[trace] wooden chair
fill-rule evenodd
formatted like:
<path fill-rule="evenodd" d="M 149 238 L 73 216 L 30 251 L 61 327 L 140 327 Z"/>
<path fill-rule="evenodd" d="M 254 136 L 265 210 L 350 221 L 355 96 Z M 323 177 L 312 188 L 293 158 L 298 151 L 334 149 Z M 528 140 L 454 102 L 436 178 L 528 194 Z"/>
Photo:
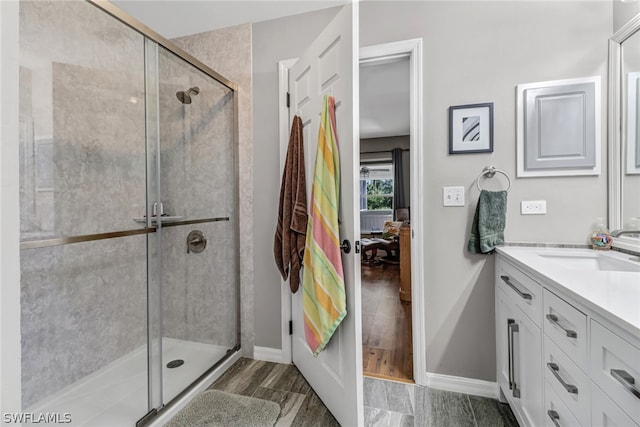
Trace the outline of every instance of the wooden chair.
<path fill-rule="evenodd" d="M 399 221 L 385 221 L 383 233 L 381 238 L 361 239 L 362 262 L 369 266 L 383 263 L 383 265 L 390 264 L 399 264 L 399 238 L 400 228 L 403 223 Z M 386 256 L 381 258 L 378 262 L 376 258 L 378 249 L 382 249 L 386 252 Z M 371 255 L 366 254 L 370 251 Z"/>
<path fill-rule="evenodd" d="M 362 263 L 369 266 L 379 265 L 381 261 L 387 263 L 393 263 L 397 264 L 399 259 L 398 251 L 399 249 L 399 244 L 397 239 L 389 240 L 378 238 L 372 238 L 370 239 L 366 238 L 361 240 L 361 245 Z M 377 258 L 377 253 L 378 249 L 384 250 L 386 252 L 386 256 L 379 261 Z M 368 256 L 367 252 L 371 252 Z"/>

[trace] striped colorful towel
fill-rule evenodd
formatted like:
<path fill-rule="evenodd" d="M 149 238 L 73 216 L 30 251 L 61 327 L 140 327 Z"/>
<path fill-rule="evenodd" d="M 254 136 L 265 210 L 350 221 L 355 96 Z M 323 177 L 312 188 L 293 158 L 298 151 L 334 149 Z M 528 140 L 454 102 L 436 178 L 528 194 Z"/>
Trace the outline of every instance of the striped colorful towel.
<path fill-rule="evenodd" d="M 346 314 L 346 304 L 344 278 L 340 246 L 338 216 L 340 180 L 340 167 L 335 116 L 335 99 L 325 95 L 320 123 L 312 189 L 310 213 L 307 229 L 304 258 L 303 285 L 303 305 L 305 337 L 315 357 L 323 350 Z"/>

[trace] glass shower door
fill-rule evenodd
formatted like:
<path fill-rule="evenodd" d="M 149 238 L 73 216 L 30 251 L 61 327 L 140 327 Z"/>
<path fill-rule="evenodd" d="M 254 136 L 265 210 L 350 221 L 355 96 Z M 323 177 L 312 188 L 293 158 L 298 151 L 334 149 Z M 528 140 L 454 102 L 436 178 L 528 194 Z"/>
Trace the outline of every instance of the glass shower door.
<path fill-rule="evenodd" d="M 31 414 L 56 413 L 69 425 L 114 426 L 129 425 L 164 406 L 239 345 L 239 303 L 238 224 L 234 92 L 102 9 L 112 7 L 88 2 L 20 1 L 20 53 L 19 110 L 20 129 L 21 323 L 22 410 Z"/>
<path fill-rule="evenodd" d="M 21 1 L 20 7 L 20 191 L 21 239 L 21 360 L 23 412 L 34 414 L 56 413 L 66 424 L 98 426 L 132 425 L 147 412 L 146 331 L 147 283 L 146 236 L 150 231 L 142 228 L 131 219 L 143 214 L 146 204 L 144 72 L 144 37 L 87 2 Z"/>
<path fill-rule="evenodd" d="M 153 331 L 162 348 L 150 346 L 150 351 L 161 351 L 162 372 L 157 371 L 151 378 L 162 376 L 162 401 L 165 405 L 239 345 L 239 267 L 238 262 L 236 161 L 234 131 L 234 92 L 160 46 L 157 51 L 157 121 L 148 124 L 147 129 L 157 129 L 158 152 L 158 186 L 149 190 L 158 196 L 154 203 L 161 256 L 160 260 L 161 280 L 158 290 L 150 290 L 150 295 L 160 295 L 156 300 L 162 302 L 155 319 L 160 326 Z M 156 386 L 150 397 L 160 390 Z"/>

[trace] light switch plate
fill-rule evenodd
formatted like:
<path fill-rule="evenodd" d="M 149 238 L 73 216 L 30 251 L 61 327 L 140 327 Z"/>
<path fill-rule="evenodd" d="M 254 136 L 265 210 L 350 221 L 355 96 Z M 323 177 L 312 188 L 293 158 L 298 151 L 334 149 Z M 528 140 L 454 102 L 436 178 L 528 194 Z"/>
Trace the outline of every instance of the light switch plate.
<path fill-rule="evenodd" d="M 546 204 L 546 200 L 539 200 L 535 201 L 521 201 L 521 215 L 542 215 L 546 214 L 547 208 Z"/>
<path fill-rule="evenodd" d="M 465 205 L 465 200 L 464 187 L 443 187 L 443 206 L 456 206 L 460 207 Z"/>

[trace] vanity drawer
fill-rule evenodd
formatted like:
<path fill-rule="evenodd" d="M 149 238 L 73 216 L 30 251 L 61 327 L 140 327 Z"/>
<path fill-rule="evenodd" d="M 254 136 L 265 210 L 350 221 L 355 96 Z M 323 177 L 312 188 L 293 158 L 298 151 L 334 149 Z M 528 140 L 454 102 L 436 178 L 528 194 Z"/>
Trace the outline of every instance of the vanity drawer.
<path fill-rule="evenodd" d="M 591 353 L 590 374 L 592 379 L 636 424 L 640 424 L 640 349 L 636 347 L 595 321 L 591 319 Z"/>
<path fill-rule="evenodd" d="M 544 312 L 543 327 L 544 333 L 568 355 L 570 359 L 576 363 L 578 367 L 586 373 L 588 370 L 587 353 L 588 355 L 587 326 L 587 319 L 586 315 L 572 306 L 562 299 L 546 289 L 544 289 Z"/>
<path fill-rule="evenodd" d="M 496 283 L 504 290 L 506 295 L 513 300 L 534 323 L 539 327 L 541 326 L 542 312 L 542 286 L 518 269 L 502 259 L 499 259 L 498 265 L 496 271 Z"/>
<path fill-rule="evenodd" d="M 544 336 L 544 354 L 543 367 L 545 379 L 553 389 L 557 395 L 580 423 L 580 425 L 588 426 L 590 422 L 589 397 L 589 381 L 586 374 L 580 369 L 573 362 L 549 337 Z"/>
<path fill-rule="evenodd" d="M 548 381 L 545 381 L 545 404 L 544 408 L 545 414 L 545 427 L 572 427 L 581 425 L 571 412 L 554 391 Z"/>
<path fill-rule="evenodd" d="M 615 404 L 597 385 L 592 382 L 591 385 L 591 411 L 592 427 L 607 427 L 611 426 L 632 427 L 638 427 L 640 424 L 636 423 Z"/>

